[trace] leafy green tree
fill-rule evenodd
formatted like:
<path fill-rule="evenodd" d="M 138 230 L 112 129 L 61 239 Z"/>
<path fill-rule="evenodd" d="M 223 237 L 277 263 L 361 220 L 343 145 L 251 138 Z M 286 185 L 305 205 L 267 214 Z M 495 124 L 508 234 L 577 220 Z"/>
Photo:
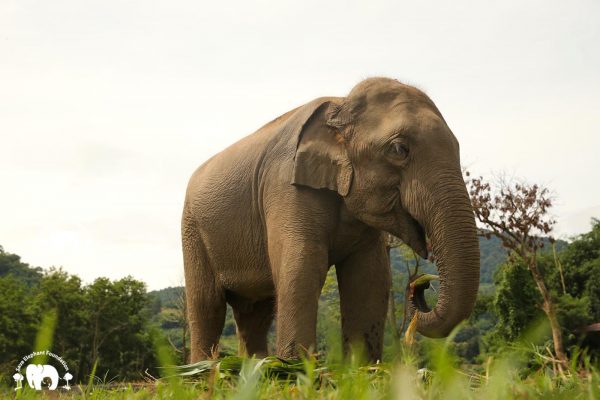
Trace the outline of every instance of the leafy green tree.
<path fill-rule="evenodd" d="M 32 301 L 32 296 L 27 285 L 12 275 L 0 277 L 0 371 L 12 370 L 20 358 L 28 354 L 32 347 L 36 332 L 37 316 L 34 309 L 31 305 Z"/>
<path fill-rule="evenodd" d="M 600 220 L 592 218 L 592 227 L 591 231 L 578 236 L 562 251 L 558 255 L 556 259 L 550 259 L 544 264 L 549 266 L 553 262 L 561 266 L 561 269 L 546 267 L 552 289 L 559 297 L 559 317 L 564 328 L 568 346 L 574 346 L 579 344 L 586 326 L 600 321 Z M 600 356 L 600 348 L 593 348 L 593 352 Z"/>
<path fill-rule="evenodd" d="M 36 311 L 36 318 L 41 322 L 42 316 L 52 310 L 56 310 L 58 317 L 52 350 L 68 361 L 70 369 L 75 373 L 75 379 L 80 379 L 80 367 L 85 349 L 85 344 L 80 339 L 86 335 L 87 321 L 84 309 L 85 301 L 84 292 L 80 278 L 69 274 L 61 269 L 50 268 L 43 276 L 37 288 L 33 303 Z"/>
<path fill-rule="evenodd" d="M 589 278 L 587 282 L 586 289 L 589 298 L 591 315 L 595 322 L 600 322 L 600 258 L 596 258 L 595 260 L 589 262 L 588 266 L 590 270 Z"/>
<path fill-rule="evenodd" d="M 531 322 L 537 320 L 542 314 L 540 307 L 540 296 L 536 288 L 535 284 L 527 267 L 521 262 L 516 260 L 505 263 L 500 269 L 496 279 L 496 291 L 493 303 L 498 319 L 498 323 L 495 328 L 495 333 L 503 340 L 514 341 L 520 337 L 525 329 L 529 326 Z"/>
<path fill-rule="evenodd" d="M 485 290 L 480 290 L 472 313 L 469 319 L 465 321 L 453 340 L 452 348 L 456 355 L 460 357 L 463 362 L 470 364 L 474 364 L 478 362 L 481 355 L 482 344 L 489 348 L 488 341 L 489 332 L 493 330 L 498 324 L 498 318 L 493 305 L 495 297 L 493 292 L 488 292 Z"/>
<path fill-rule="evenodd" d="M 149 319 L 153 311 L 160 310 L 161 300 L 151 303 L 144 283 L 129 277 L 114 281 L 102 277 L 84 287 L 80 278 L 61 269 L 52 268 L 46 271 L 24 264 L 18 255 L 7 253 L 0 246 L 0 361 L 1 371 L 13 369 L 19 359 L 33 350 L 34 340 L 43 316 L 55 311 L 58 317 L 51 350 L 60 355 L 67 361 L 71 371 L 75 373 L 74 381 L 85 381 L 97 362 L 96 375 L 109 378 L 138 379 L 143 371 L 156 365 Z M 172 292 L 181 291 L 181 288 L 173 288 Z"/>
<path fill-rule="evenodd" d="M 557 262 L 562 266 L 562 276 L 559 275 L 560 270 L 553 268 L 549 268 L 544 272 L 548 274 L 552 283 L 552 289 L 558 293 L 565 293 L 569 295 L 573 298 L 581 298 L 585 297 L 589 298 L 589 304 L 590 308 L 589 313 L 593 321 L 600 322 L 600 277 L 600 220 L 596 219 L 592 219 L 592 227 L 591 231 L 576 237 L 564 250 L 559 253 Z"/>
<path fill-rule="evenodd" d="M 550 233 L 555 222 L 547 213 L 552 204 L 548 190 L 535 184 L 517 183 L 502 181 L 494 188 L 481 177 L 469 179 L 466 181 L 474 211 L 476 217 L 486 230 L 482 232 L 487 238 L 494 236 L 501 240 L 508 253 L 510 261 L 523 262 L 531 275 L 542 298 L 541 307 L 549 322 L 553 338 L 554 351 L 558 361 L 557 366 L 561 372 L 568 366 L 568 359 L 564 347 L 562 332 L 556 309 L 556 301 L 553 297 L 538 264 L 539 250 L 545 246 L 546 236 Z M 467 178 L 470 173 L 466 172 Z"/>
<path fill-rule="evenodd" d="M 138 378 L 141 371 L 146 367 L 153 364 L 153 358 L 152 339 L 148 329 L 148 317 L 143 311 L 148 301 L 145 284 L 130 277 L 127 277 L 113 282 L 106 278 L 98 278 L 90 285 L 85 288 L 85 311 L 88 317 L 87 345 L 89 346 L 88 359 L 88 369 L 97 363 L 97 371 L 108 374 L 110 378 L 116 377 L 123 378 Z"/>
<path fill-rule="evenodd" d="M 557 318 L 561 327 L 565 348 L 581 345 L 582 331 L 586 325 L 600 321 L 600 290 L 600 223 L 594 219 L 592 231 L 579 236 L 555 255 L 552 251 L 538 255 L 537 261 L 539 269 L 555 302 Z M 495 349 L 500 342 L 517 339 L 530 324 L 542 315 L 543 300 L 536 288 L 534 280 L 523 261 L 516 258 L 501 266 L 496 276 L 496 291 L 493 305 L 499 321 L 485 339 L 489 350 Z M 600 349 L 591 348 L 592 352 L 598 353 Z"/>

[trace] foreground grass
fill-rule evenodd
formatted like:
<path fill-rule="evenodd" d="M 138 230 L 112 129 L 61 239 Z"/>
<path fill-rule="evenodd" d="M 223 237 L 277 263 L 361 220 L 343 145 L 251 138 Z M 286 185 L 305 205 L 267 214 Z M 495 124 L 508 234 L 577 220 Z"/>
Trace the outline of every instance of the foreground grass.
<path fill-rule="evenodd" d="M 155 336 L 155 352 L 161 366 L 161 378 L 134 383 L 106 383 L 92 374 L 88 381 L 75 385 L 68 391 L 60 388 L 55 391 L 36 392 L 28 387 L 16 391 L 10 386 L 0 386 L 0 398 L 37 399 L 41 398 L 82 399 L 229 399 L 240 400 L 263 399 L 441 399 L 445 400 L 464 399 L 502 400 L 507 399 L 600 399 L 600 374 L 598 368 L 591 365 L 585 354 L 575 353 L 569 366 L 559 368 L 548 347 L 533 345 L 543 333 L 544 327 L 540 326 L 527 334 L 518 342 L 486 360 L 482 365 L 467 367 L 459 365 L 459 361 L 451 350 L 451 343 L 458 328 L 445 340 L 422 339 L 414 345 L 396 344 L 392 350 L 398 356 L 392 362 L 373 365 L 365 364 L 357 351 L 348 358 L 342 358 L 340 346 L 332 346 L 327 355 L 317 359 L 286 361 L 273 357 L 258 360 L 235 357 L 226 357 L 220 360 L 211 360 L 185 366 L 176 366 L 171 348 L 165 338 L 157 332 Z M 53 319 L 49 318 L 42 324 L 35 349 L 52 348 Z M 0 381 L 9 381 L 6 376 L 0 376 Z"/>
<path fill-rule="evenodd" d="M 260 360 L 233 357 L 176 368 L 166 366 L 163 370 L 164 377 L 155 381 L 137 384 L 105 385 L 99 382 L 76 386 L 71 390 L 40 393 L 26 388 L 17 392 L 6 386 L 0 390 L 0 397 L 28 399 L 41 398 L 116 399 L 312 399 L 522 399 L 542 398 L 547 399 L 600 399 L 600 376 L 597 369 L 591 366 L 584 357 L 576 357 L 569 370 L 559 375 L 552 360 L 538 352 L 535 348 L 515 348 L 496 359 L 491 358 L 478 371 L 456 366 L 456 361 L 444 342 L 430 341 L 420 356 L 413 347 L 401 349 L 400 361 L 388 364 L 366 365 L 356 356 L 345 362 L 306 360 L 290 363 L 271 357 Z"/>

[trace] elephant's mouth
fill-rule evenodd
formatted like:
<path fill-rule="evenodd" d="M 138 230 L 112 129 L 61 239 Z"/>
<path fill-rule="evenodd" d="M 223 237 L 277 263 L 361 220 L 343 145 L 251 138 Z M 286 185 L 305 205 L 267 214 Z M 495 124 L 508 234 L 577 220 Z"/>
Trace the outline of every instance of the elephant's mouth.
<path fill-rule="evenodd" d="M 400 211 L 400 219 L 403 221 L 402 226 L 405 228 L 400 230 L 398 237 L 423 259 L 427 259 L 429 252 L 428 250 L 426 236 L 424 227 L 408 212 L 401 208 Z"/>

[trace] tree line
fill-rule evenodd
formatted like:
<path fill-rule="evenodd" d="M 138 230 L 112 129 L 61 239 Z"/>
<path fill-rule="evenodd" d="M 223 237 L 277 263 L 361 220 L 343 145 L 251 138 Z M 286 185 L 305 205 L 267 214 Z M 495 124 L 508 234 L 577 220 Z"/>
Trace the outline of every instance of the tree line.
<path fill-rule="evenodd" d="M 5 377 L 11 374 L 21 358 L 32 352 L 44 316 L 54 316 L 52 343 L 52 351 L 67 361 L 70 370 L 75 377 L 75 381 L 86 381 L 92 372 L 103 380 L 122 379 L 140 380 L 145 369 L 154 370 L 153 328 L 150 322 L 152 312 L 145 284 L 130 277 L 112 281 L 106 278 L 98 278 L 92 284 L 84 285 L 78 276 L 69 274 L 61 269 L 51 268 L 45 271 L 22 262 L 19 256 L 6 252 L 0 246 L 0 374 Z"/>

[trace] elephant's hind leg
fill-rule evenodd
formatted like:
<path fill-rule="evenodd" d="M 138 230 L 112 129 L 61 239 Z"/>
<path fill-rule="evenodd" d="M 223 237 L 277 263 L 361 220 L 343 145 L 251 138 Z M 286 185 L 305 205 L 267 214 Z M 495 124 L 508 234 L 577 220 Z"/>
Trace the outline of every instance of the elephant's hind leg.
<path fill-rule="evenodd" d="M 243 307 L 232 307 L 236 323 L 240 355 L 255 356 L 260 358 L 268 356 L 267 336 L 274 317 L 274 299 L 272 298 L 254 303 L 246 309 Z"/>
<path fill-rule="evenodd" d="M 225 293 L 213 273 L 202 241 L 199 234 L 190 226 L 184 223 L 183 238 L 184 270 L 185 270 L 187 313 L 190 331 L 191 362 L 212 358 L 213 353 L 217 351 L 220 336 L 224 326 L 226 310 Z"/>

